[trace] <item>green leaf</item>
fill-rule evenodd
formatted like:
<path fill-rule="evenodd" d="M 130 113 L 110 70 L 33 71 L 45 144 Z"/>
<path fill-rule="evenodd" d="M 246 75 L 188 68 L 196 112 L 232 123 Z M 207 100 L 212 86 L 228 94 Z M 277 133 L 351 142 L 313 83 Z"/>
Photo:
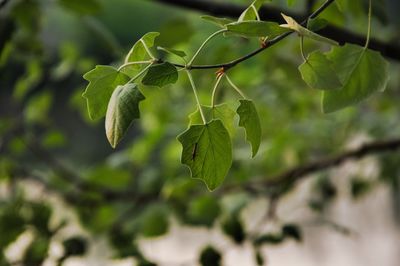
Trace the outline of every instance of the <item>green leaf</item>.
<path fill-rule="evenodd" d="M 303 64 L 299 66 L 299 70 L 301 74 L 303 79 L 311 88 L 323 90 L 330 90 L 339 88 L 342 85 L 334 69 L 333 70 L 332 62 L 326 58 L 326 57 L 323 53 L 319 51 L 315 51 L 308 56 L 307 60 Z"/>
<path fill-rule="evenodd" d="M 173 55 L 175 55 L 179 57 L 184 58 L 186 57 L 186 53 L 184 51 L 176 50 L 171 48 L 167 48 L 159 46 L 158 45 L 157 49 Z"/>
<path fill-rule="evenodd" d="M 142 80 L 142 84 L 149 86 L 157 86 L 161 88 L 169 84 L 173 84 L 177 81 L 178 77 L 178 73 L 176 67 L 168 62 L 163 63 L 151 66 Z"/>
<path fill-rule="evenodd" d="M 139 103 L 146 98 L 142 94 L 137 87 L 137 84 L 128 84 L 123 86 L 118 86 L 112 95 L 110 101 L 108 105 L 105 124 L 107 138 L 114 149 L 123 137 L 134 119 L 140 118 Z"/>
<path fill-rule="evenodd" d="M 333 45 L 340 45 L 335 41 L 330 39 L 323 36 L 317 34 L 304 27 L 298 23 L 291 17 L 281 14 L 286 22 L 288 24 L 284 24 L 280 25 L 281 27 L 290 29 L 296 32 L 301 36 L 307 37 L 312 39 L 316 41 L 327 43 Z"/>
<path fill-rule="evenodd" d="M 249 100 L 240 100 L 240 105 L 237 110 L 237 113 L 240 117 L 239 125 L 245 129 L 246 135 L 246 140 L 251 143 L 252 149 L 252 158 L 257 154 L 260 144 L 261 140 L 261 127 L 259 117 L 253 101 Z"/>
<path fill-rule="evenodd" d="M 265 1 L 266 0 L 256 0 L 252 2 L 252 3 L 240 16 L 238 20 L 239 22 L 243 21 L 247 21 L 254 20 L 258 18 L 258 11 L 259 9 Z"/>
<path fill-rule="evenodd" d="M 190 168 L 192 177 L 203 180 L 207 186 L 209 190 L 213 190 L 220 186 L 228 172 L 232 163 L 232 149 L 229 134 L 220 120 L 214 120 L 204 125 L 194 125 L 177 137 L 183 147 L 181 162 Z"/>
<path fill-rule="evenodd" d="M 90 118 L 94 120 L 99 119 L 105 115 L 107 109 L 107 105 L 114 90 L 118 85 L 122 85 L 129 81 L 129 77 L 116 69 L 110 66 L 106 66 L 98 65 L 96 68 L 88 72 L 83 76 L 89 83 L 85 91 L 82 96 L 87 99 L 87 104 Z"/>
<path fill-rule="evenodd" d="M 168 218 L 168 209 L 163 205 L 153 204 L 146 208 L 139 218 L 139 225 L 141 234 L 146 237 L 156 237 L 165 234 L 168 230 L 169 225 Z"/>
<path fill-rule="evenodd" d="M 389 78 L 388 67 L 389 67 L 388 63 L 379 53 L 356 45 L 348 44 L 342 47 L 335 47 L 327 54 L 327 58 L 333 62 L 333 68 L 338 75 L 340 80 L 343 85 L 339 90 L 324 91 L 323 95 L 322 106 L 325 113 L 333 112 L 361 101 L 368 97 L 373 93 L 377 91 L 382 91 L 386 88 Z"/>
<path fill-rule="evenodd" d="M 220 18 L 212 16 L 204 15 L 206 16 L 201 16 L 202 19 L 212 23 L 222 28 L 226 28 L 226 25 L 235 21 L 232 20 L 227 18 Z"/>
<path fill-rule="evenodd" d="M 135 43 L 127 55 L 125 59 L 125 63 L 139 61 L 141 61 L 148 55 L 145 48 L 145 44 L 146 45 L 148 49 L 154 46 L 155 39 L 161 34 L 157 32 L 150 32 L 148 33 L 147 33 L 140 39 Z"/>
<path fill-rule="evenodd" d="M 225 127 L 228 131 L 231 136 L 233 136 L 235 130 L 234 123 L 234 116 L 237 114 L 226 104 L 219 104 L 221 105 L 217 105 L 213 108 L 210 106 L 202 106 L 202 109 L 207 120 L 208 121 L 212 120 L 213 119 L 220 119 Z M 203 124 L 203 123 L 199 109 L 196 110 L 196 111 L 189 115 L 190 122 L 189 123 L 190 125 L 194 125 L 198 124 L 199 125 Z"/>
<path fill-rule="evenodd" d="M 209 195 L 205 195 L 197 198 L 190 202 L 188 215 L 191 222 L 195 224 L 202 224 L 212 227 L 213 223 L 220 213 L 221 209 L 218 201 L 216 198 Z"/>
<path fill-rule="evenodd" d="M 134 62 L 143 61 L 151 57 L 150 56 L 149 54 L 148 54 L 144 45 L 146 45 L 148 49 L 154 46 L 155 39 L 160 35 L 158 32 L 150 32 L 148 33 L 147 33 L 140 39 L 135 43 L 127 55 L 124 61 L 125 64 L 130 62 Z M 130 65 L 126 67 L 124 67 L 121 71 L 131 77 L 132 77 L 137 74 L 137 72 L 144 66 L 141 64 L 136 64 L 134 65 Z"/>
<path fill-rule="evenodd" d="M 281 27 L 277 23 L 273 22 L 257 21 L 245 21 L 243 22 L 238 22 L 232 23 L 227 25 L 227 29 L 231 32 L 245 37 L 267 37 L 272 38 L 277 36 L 283 33 L 287 32 L 287 30 Z"/>

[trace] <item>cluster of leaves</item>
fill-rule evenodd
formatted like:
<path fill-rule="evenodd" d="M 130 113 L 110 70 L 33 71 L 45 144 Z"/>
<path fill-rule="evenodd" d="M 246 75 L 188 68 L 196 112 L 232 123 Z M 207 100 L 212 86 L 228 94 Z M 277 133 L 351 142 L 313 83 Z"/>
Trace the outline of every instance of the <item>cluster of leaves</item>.
<path fill-rule="evenodd" d="M 322 111 L 327 113 L 336 111 L 362 101 L 376 91 L 384 91 L 388 82 L 388 64 L 379 53 L 368 49 L 370 25 L 368 31 L 368 39 L 364 47 L 348 44 L 340 46 L 335 42 L 312 31 L 326 25 L 324 21 L 311 17 L 307 21 L 307 28 L 288 16 L 281 14 L 287 23 L 280 26 L 277 22 L 261 21 L 257 11 L 264 1 L 255 0 L 241 15 L 237 21 L 209 16 L 201 17 L 222 29 L 209 36 L 188 63 L 185 58 L 187 53 L 169 48 L 157 47 L 161 50 L 180 58 L 185 64 L 181 65 L 164 62 L 156 58 L 151 50 L 159 33 L 149 32 L 136 42 L 126 57 L 123 64 L 117 68 L 110 66 L 98 66 L 83 76 L 89 83 L 83 95 L 86 99 L 91 119 L 105 118 L 106 135 L 112 147 L 116 147 L 128 130 L 134 119 L 140 118 L 139 105 L 145 98 L 140 89 L 141 85 L 161 88 L 174 83 L 178 80 L 178 66 L 187 73 L 198 104 L 198 111 L 191 115 L 189 128 L 177 137 L 183 146 L 181 162 L 190 168 L 192 177 L 203 180 L 210 191 L 221 185 L 232 164 L 232 148 L 229 130 L 232 126 L 235 113 L 225 102 L 216 106 L 214 97 L 222 77 L 226 76 L 229 83 L 243 97 L 236 111 L 240 118 L 239 125 L 245 129 L 247 139 L 251 144 L 253 158 L 259 149 L 261 138 L 261 129 L 259 117 L 253 101 L 246 98 L 239 88 L 230 80 L 226 73 L 232 66 L 227 64 L 217 72 L 217 80 L 213 90 L 210 106 L 202 106 L 199 101 L 196 86 L 191 73 L 194 61 L 208 41 L 219 34 L 236 35 L 247 38 L 260 37 L 261 45 L 266 48 L 270 40 L 274 41 L 294 31 L 299 36 L 304 63 L 298 67 L 303 79 L 311 88 L 322 90 Z M 306 57 L 302 48 L 303 38 L 308 38 L 334 46 L 331 51 L 324 53 L 318 50 L 311 53 Z"/>

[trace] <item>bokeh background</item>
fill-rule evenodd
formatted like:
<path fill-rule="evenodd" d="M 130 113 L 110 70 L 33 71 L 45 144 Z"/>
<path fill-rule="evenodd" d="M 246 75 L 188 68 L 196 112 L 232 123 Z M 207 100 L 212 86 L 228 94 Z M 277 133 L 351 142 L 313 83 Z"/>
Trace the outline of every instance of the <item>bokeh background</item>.
<path fill-rule="evenodd" d="M 115 150 L 110 147 L 104 134 L 104 121 L 90 121 L 82 94 L 87 84 L 82 75 L 99 64 L 119 65 L 133 44 L 144 34 L 150 31 L 161 32 L 156 45 L 183 50 L 192 55 L 204 39 L 218 28 L 199 18 L 205 13 L 151 0 L 2 0 L 0 12 L 0 265 L 166 265 L 201 265 L 214 266 L 273 265 L 294 266 L 333 265 L 338 266 L 378 265 L 397 266 L 400 260 L 400 153 L 394 149 L 385 153 L 372 154 L 359 160 L 348 160 L 336 167 L 316 172 L 297 182 L 289 182 L 276 187 L 248 187 L 253 180 L 266 180 L 293 167 L 359 147 L 366 143 L 400 138 L 399 107 L 400 64 L 395 55 L 389 58 L 391 79 L 387 91 L 376 94 L 362 103 L 332 114 L 321 114 L 320 92 L 308 88 L 302 80 L 297 68 L 302 62 L 298 39 L 293 36 L 231 70 L 230 77 L 257 105 L 263 129 L 263 138 L 259 154 L 252 160 L 242 129 L 236 129 L 233 141 L 234 164 L 222 187 L 211 194 L 201 181 L 190 178 L 189 170 L 180 163 L 181 146 L 175 137 L 187 128 L 189 114 L 197 109 L 187 78 L 181 74 L 177 83 L 162 89 L 142 87 L 146 100 L 141 103 L 141 119 L 135 122 L 121 144 Z M 399 2 L 395 0 L 374 1 L 373 28 L 372 36 L 382 42 L 400 46 Z M 215 39 L 198 58 L 198 64 L 225 62 L 241 56 L 259 47 L 259 41 L 228 36 Z M 366 0 L 347 1 L 342 11 L 334 4 L 320 16 L 332 24 L 359 34 L 365 34 L 367 22 Z M 215 70 L 193 71 L 203 104 L 208 104 L 215 77 Z M 288 7 L 287 1 L 274 0 L 267 5 L 302 15 L 319 6 L 323 1 L 296 1 Z M 234 108 L 238 106 L 238 96 L 223 82 L 218 100 L 227 103 Z M 308 52 L 318 49 L 329 50 L 328 46 L 306 40 L 304 49 Z M 247 0 L 215 1 L 245 6 L 251 3 Z M 179 60 L 158 52 L 159 57 L 173 61 Z"/>

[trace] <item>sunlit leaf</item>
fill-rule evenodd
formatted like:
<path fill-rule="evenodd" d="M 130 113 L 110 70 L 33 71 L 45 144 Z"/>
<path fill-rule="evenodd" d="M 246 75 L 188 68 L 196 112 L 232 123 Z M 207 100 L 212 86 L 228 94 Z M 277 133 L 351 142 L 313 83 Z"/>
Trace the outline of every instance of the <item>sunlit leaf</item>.
<path fill-rule="evenodd" d="M 160 35 L 158 32 L 150 32 L 148 33 L 147 33 L 140 39 L 135 43 L 127 55 L 125 59 L 125 63 L 138 61 L 142 61 L 148 55 L 146 51 L 145 46 L 145 44 L 147 48 L 150 48 L 154 46 L 155 39 Z"/>

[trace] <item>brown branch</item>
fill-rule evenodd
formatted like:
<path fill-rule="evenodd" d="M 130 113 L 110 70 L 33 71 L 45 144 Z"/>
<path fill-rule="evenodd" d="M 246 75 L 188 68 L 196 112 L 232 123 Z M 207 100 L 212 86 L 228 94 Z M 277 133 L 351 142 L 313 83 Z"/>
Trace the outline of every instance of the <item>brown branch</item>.
<path fill-rule="evenodd" d="M 153 0 L 160 3 L 196 10 L 217 16 L 238 17 L 247 7 L 230 3 L 224 3 L 207 0 Z M 333 25 L 329 25 L 317 33 L 332 39 L 341 44 L 348 43 L 352 43 L 360 45 L 365 45 L 366 36 L 361 35 L 342 28 L 337 27 Z M 262 20 L 273 21 L 280 23 L 284 23 L 280 13 L 284 13 L 294 18 L 299 21 L 304 19 L 307 16 L 289 11 L 281 10 L 272 6 L 261 6 L 259 13 Z M 375 39 L 371 39 L 369 48 L 381 52 L 384 56 L 400 62 L 400 46 L 393 43 L 388 43 Z"/>
<path fill-rule="evenodd" d="M 361 159 L 369 155 L 386 152 L 395 151 L 400 150 L 400 138 L 396 138 L 388 140 L 372 142 L 364 145 L 357 149 L 351 150 L 338 155 L 295 167 L 275 176 L 253 181 L 250 185 L 252 187 L 265 188 L 279 186 L 287 184 L 292 184 L 299 180 L 303 179 L 317 172 L 326 170 L 339 165 L 351 159 Z"/>

